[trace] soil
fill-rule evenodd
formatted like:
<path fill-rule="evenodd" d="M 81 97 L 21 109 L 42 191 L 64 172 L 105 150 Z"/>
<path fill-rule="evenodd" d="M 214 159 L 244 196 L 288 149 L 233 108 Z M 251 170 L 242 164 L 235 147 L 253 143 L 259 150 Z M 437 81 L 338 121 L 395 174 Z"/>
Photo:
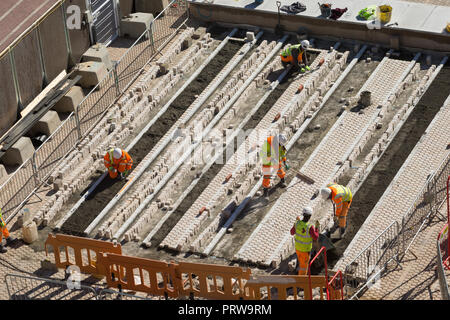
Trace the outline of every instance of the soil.
<path fill-rule="evenodd" d="M 343 239 L 335 243 L 336 249 L 328 254 L 328 265 L 332 268 L 339 259 L 386 189 L 422 136 L 424 132 L 439 110 L 450 93 L 450 67 L 448 62 L 435 79 L 432 84 L 411 113 L 394 139 L 366 179 L 363 184 L 355 195 L 347 219 L 347 229 Z"/>
<path fill-rule="evenodd" d="M 143 136 L 129 152 L 133 159 L 135 168 L 187 109 L 195 100 L 195 96 L 200 94 L 217 75 L 242 46 L 242 43 L 235 41 L 229 41 L 220 52 L 197 77 L 175 100 L 160 118 Z M 126 180 L 121 181 L 118 179 L 112 180 L 108 176 L 65 223 L 61 228 L 61 232 L 80 236 L 87 227 L 125 184 Z M 93 177 L 94 181 L 99 177 Z"/>
<path fill-rule="evenodd" d="M 337 119 L 340 114 L 340 110 L 343 104 L 339 102 L 341 98 L 348 98 L 356 94 L 379 63 L 383 56 L 382 52 L 377 57 L 367 51 L 361 59 L 354 67 L 320 111 L 288 153 L 288 161 L 292 168 L 286 172 L 286 183 L 289 184 L 294 175 L 293 172 L 301 167 L 317 146 Z M 234 255 L 250 236 L 252 230 L 257 226 L 280 196 L 286 189 L 280 188 L 278 184 L 279 178 L 275 178 L 275 186 L 270 189 L 268 202 L 263 197 L 257 196 L 253 197 L 247 206 L 236 219 L 232 226 L 233 230 L 233 234 L 227 234 L 218 244 L 212 254 L 218 257 L 224 257 L 228 259 L 232 259 Z M 273 273 L 278 273 L 282 270 L 287 270 L 287 258 Z M 367 64 L 364 59 L 370 55 L 373 61 Z M 318 124 L 322 125 L 320 131 L 313 128 Z M 347 60 L 349 62 L 354 58 L 351 54 Z M 349 50 L 343 46 L 338 51 Z M 269 102 L 273 105 L 278 97 L 274 100 Z M 354 89 L 349 90 L 350 86 Z"/>

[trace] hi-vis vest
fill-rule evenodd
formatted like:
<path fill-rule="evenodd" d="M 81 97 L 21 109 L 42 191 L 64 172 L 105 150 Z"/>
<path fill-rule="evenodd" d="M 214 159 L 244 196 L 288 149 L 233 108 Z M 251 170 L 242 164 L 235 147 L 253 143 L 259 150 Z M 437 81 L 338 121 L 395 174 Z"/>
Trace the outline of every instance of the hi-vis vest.
<path fill-rule="evenodd" d="M 301 44 L 296 44 L 298 45 L 293 45 L 288 47 L 284 50 L 282 51 L 281 55 L 282 61 L 287 62 L 291 62 L 293 58 L 292 55 L 292 49 L 296 48 L 299 50 L 298 61 L 301 62 L 302 62 L 302 55 L 304 51 L 303 50 L 301 47 Z"/>
<path fill-rule="evenodd" d="M 113 148 L 108 151 L 109 155 L 109 165 L 108 170 L 110 170 L 110 171 L 114 169 L 114 160 L 113 156 L 114 148 Z"/>
<path fill-rule="evenodd" d="M 264 143 L 262 147 L 262 149 L 260 153 L 260 157 L 264 166 L 271 166 L 279 163 L 283 161 L 286 161 L 286 149 L 280 145 L 279 146 L 278 151 L 277 153 L 272 144 L 272 142 L 274 137 L 270 136 Z M 271 160 L 272 158 L 277 156 L 278 153 L 278 159 L 274 161 Z"/>
<path fill-rule="evenodd" d="M 371 20 L 375 18 L 376 17 L 377 7 L 378 6 L 372 5 L 374 6 L 370 6 L 359 11 L 359 16 L 367 20 Z"/>
<path fill-rule="evenodd" d="M 313 240 L 310 234 L 309 235 L 309 230 L 311 226 L 310 224 L 300 220 L 297 220 L 296 223 L 295 244 L 295 249 L 301 252 L 310 252 L 312 248 L 312 244 Z"/>
<path fill-rule="evenodd" d="M 5 225 L 5 224 L 2 217 L 2 211 L 0 207 L 0 227 L 4 227 Z"/>
<path fill-rule="evenodd" d="M 343 203 L 346 202 L 351 202 L 352 200 L 352 195 L 351 190 L 347 187 L 333 183 L 326 186 L 332 190 L 332 196 L 331 200 L 336 204 L 336 215 L 339 216 L 343 207 Z"/>

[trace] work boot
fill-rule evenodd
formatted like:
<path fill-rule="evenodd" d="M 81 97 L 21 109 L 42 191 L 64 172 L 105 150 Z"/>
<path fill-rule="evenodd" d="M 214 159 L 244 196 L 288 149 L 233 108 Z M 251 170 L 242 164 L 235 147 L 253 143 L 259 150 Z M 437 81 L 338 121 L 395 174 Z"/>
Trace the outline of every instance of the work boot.
<path fill-rule="evenodd" d="M 7 239 L 6 237 L 6 246 L 8 246 L 14 243 L 17 239 L 11 236 L 10 235 Z"/>
<path fill-rule="evenodd" d="M 280 187 L 282 188 L 286 188 L 287 186 L 285 180 L 285 178 L 282 178 L 280 182 Z"/>
<path fill-rule="evenodd" d="M 269 188 L 264 188 L 264 190 L 263 197 L 267 199 L 269 198 Z"/>
<path fill-rule="evenodd" d="M 1 243 L 0 245 L 0 253 L 6 253 L 7 251 L 6 247 L 5 249 L 4 247 Z"/>
<path fill-rule="evenodd" d="M 343 236 L 345 232 L 345 228 L 340 227 L 338 228 L 337 228 L 335 232 L 332 234 L 331 235 L 331 239 L 335 240 L 339 240 L 342 239 Z"/>

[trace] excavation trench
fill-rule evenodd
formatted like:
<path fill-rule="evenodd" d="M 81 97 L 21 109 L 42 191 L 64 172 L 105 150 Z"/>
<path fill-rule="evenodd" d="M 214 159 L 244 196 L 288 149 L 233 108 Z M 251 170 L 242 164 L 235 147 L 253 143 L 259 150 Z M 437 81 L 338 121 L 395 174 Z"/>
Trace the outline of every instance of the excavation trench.
<path fill-rule="evenodd" d="M 152 248 L 158 246 L 161 241 L 163 241 L 170 231 L 178 222 L 184 214 L 193 204 L 223 167 L 226 160 L 226 153 L 231 153 L 224 148 L 223 150 L 221 163 L 214 163 L 200 179 L 199 181 L 193 189 L 184 199 L 172 215 L 159 230 L 152 239 Z M 250 119 L 243 128 L 244 131 L 254 129 L 287 88 L 294 75 L 290 72 L 269 96 L 254 115 Z M 275 81 L 282 70 L 273 71 L 267 78 L 271 81 Z M 235 138 L 233 145 L 232 143 L 233 153 L 236 152 L 243 140 Z M 241 108 L 236 116 L 237 119 L 245 118 L 245 114 Z M 210 221 L 209 219 L 204 223 L 208 224 Z"/>
<path fill-rule="evenodd" d="M 349 210 L 347 221 L 347 229 L 343 239 L 335 243 L 336 249 L 328 253 L 328 265 L 331 269 L 339 259 L 358 231 L 387 188 L 414 148 L 450 93 L 450 67 L 448 62 L 434 80 L 428 90 L 422 97 L 417 105 L 411 113 L 396 136 L 372 170 L 354 197 L 351 208 Z"/>
<path fill-rule="evenodd" d="M 341 109 L 344 104 L 341 100 L 350 98 L 357 93 L 372 73 L 376 68 L 383 57 L 384 53 L 375 54 L 367 50 L 358 62 L 344 79 L 334 93 L 325 104 L 289 151 L 287 157 L 289 163 L 291 167 L 286 173 L 286 182 L 288 185 L 295 176 L 294 172 L 300 169 L 336 121 L 341 113 Z M 281 195 L 286 189 L 279 188 L 278 184 L 279 178 L 276 177 L 274 186 L 270 189 L 269 196 L 269 200 L 265 200 L 262 196 L 254 196 L 246 207 L 236 219 L 232 226 L 233 230 L 231 234 L 226 234 L 216 247 L 211 254 L 217 257 L 223 257 L 231 260 L 235 254 L 242 246 L 256 227 L 262 220 Z M 352 60 L 355 52 L 348 57 L 347 64 Z M 338 50 L 342 52 L 348 50 L 344 45 Z M 368 63 L 364 60 L 369 57 L 373 60 Z M 317 125 L 320 125 L 320 129 L 317 129 Z"/>
<path fill-rule="evenodd" d="M 229 41 L 218 54 L 172 103 L 167 110 L 158 120 L 142 137 L 129 152 L 133 159 L 134 163 L 133 168 L 136 168 L 143 159 L 196 99 L 195 97 L 201 94 L 209 84 L 225 66 L 238 51 L 242 47 L 242 43 L 235 41 Z M 121 189 L 127 181 L 111 180 L 108 175 L 100 184 L 93 193 L 89 196 L 66 222 L 61 226 L 61 232 L 74 235 L 83 235 L 83 232 L 96 217 Z"/>

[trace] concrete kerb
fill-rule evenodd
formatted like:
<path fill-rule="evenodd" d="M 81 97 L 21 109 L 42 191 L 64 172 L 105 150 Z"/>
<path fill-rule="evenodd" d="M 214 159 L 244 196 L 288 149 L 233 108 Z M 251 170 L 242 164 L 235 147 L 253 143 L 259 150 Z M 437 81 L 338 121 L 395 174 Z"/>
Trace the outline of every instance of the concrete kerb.
<path fill-rule="evenodd" d="M 171 176 L 185 160 L 194 149 L 200 144 L 202 140 L 222 117 L 227 110 L 231 107 L 244 91 L 253 81 L 263 68 L 278 51 L 283 43 L 287 40 L 287 36 L 285 36 L 278 42 L 280 42 L 272 51 L 261 64 L 244 83 L 237 93 L 233 97 L 214 118 L 211 122 L 205 129 L 202 133 L 202 137 L 193 145 L 171 169 L 161 182 L 159 183 L 157 188 L 155 188 L 154 192 L 151 196 L 146 198 L 144 201 L 138 208 L 114 235 L 113 238 L 118 239 L 122 235 L 129 226 L 145 207 L 157 192 L 157 189 L 163 188 L 162 187 Z"/>
<path fill-rule="evenodd" d="M 229 35 L 213 53 L 197 72 L 193 74 L 183 87 L 179 89 L 175 96 L 173 96 L 163 109 L 169 108 L 171 104 L 179 94 L 181 94 L 191 81 L 193 81 L 197 76 L 207 65 L 220 51 L 225 45 L 228 41 L 237 31 L 237 29 L 233 29 L 233 31 Z M 90 233 L 100 221 L 115 204 L 121 197 L 131 186 L 134 182 L 127 184 L 121 191 L 121 193 L 117 194 L 113 199 L 97 217 L 85 231 L 86 235 Z M 147 168 L 164 148 L 170 143 L 171 137 L 168 136 L 163 142 L 156 152 L 154 152 L 152 157 L 145 160 L 145 164 L 140 169 L 134 176 L 133 181 L 137 180 L 145 171 Z M 186 122 L 189 120 L 202 105 L 203 103 L 214 91 L 218 84 L 223 81 L 225 77 L 221 77 L 219 82 L 213 88 L 214 90 L 210 90 L 209 94 L 205 95 L 203 99 L 204 101 L 200 101 L 194 102 L 196 104 L 187 117 Z M 150 122 L 146 127 L 147 131 L 150 126 L 148 126 L 154 122 Z M 141 136 L 146 132 L 145 128 L 141 132 Z M 138 141 L 138 137 L 135 138 L 136 143 Z M 227 71 L 231 72 L 232 68 Z M 162 115 L 162 112 L 158 113 Z"/>

